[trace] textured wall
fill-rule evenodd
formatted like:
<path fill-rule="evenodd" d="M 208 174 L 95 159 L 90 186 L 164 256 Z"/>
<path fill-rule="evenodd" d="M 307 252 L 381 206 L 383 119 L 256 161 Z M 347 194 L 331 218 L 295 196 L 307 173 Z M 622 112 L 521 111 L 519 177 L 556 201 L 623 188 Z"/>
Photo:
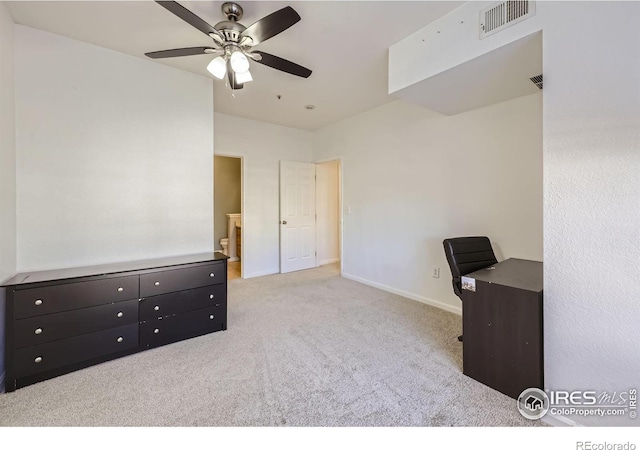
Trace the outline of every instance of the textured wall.
<path fill-rule="evenodd" d="M 638 57 L 640 4 L 633 2 L 590 2 L 579 7 L 559 1 L 545 23 L 544 34 L 545 98 L 544 133 L 545 213 L 545 384 L 552 389 L 621 391 L 640 387 L 639 329 L 640 307 L 636 278 L 640 271 L 640 91 L 640 61 Z M 578 423 L 599 425 L 616 424 L 639 425 L 627 417 L 573 417 Z"/>
<path fill-rule="evenodd" d="M 346 276 L 457 312 L 461 310 L 460 302 L 451 289 L 451 277 L 442 246 L 443 238 L 468 235 L 488 235 L 492 241 L 499 259 L 514 257 L 542 260 L 542 142 L 541 129 L 542 107 L 540 93 L 459 115 L 447 117 L 402 101 L 396 101 L 317 131 L 314 136 L 314 158 L 318 160 L 341 156 L 343 176 L 343 253 L 342 268 Z M 433 268 L 440 268 L 440 278 L 431 278 Z"/>
<path fill-rule="evenodd" d="M 14 25 L 4 4 L 0 3 L 0 282 L 14 274 L 16 267 L 16 154 L 15 131 L 15 110 L 14 87 L 15 83 L 14 66 Z"/>
<path fill-rule="evenodd" d="M 16 159 L 15 142 L 14 61 L 14 26 L 4 4 L 0 3 L 0 283 L 14 274 L 16 270 Z M 4 373 L 4 318 L 5 310 L 4 293 L 0 289 L 0 389 L 3 385 Z"/>
<path fill-rule="evenodd" d="M 307 162 L 311 162 L 312 146 L 312 136 L 311 132 L 264 123 L 223 114 L 215 113 L 215 154 L 239 156 L 243 157 L 244 193 L 242 242 L 243 254 L 243 276 L 247 278 L 279 272 L 279 161 L 283 160 Z"/>
<path fill-rule="evenodd" d="M 543 93 L 544 179 L 544 272 L 545 387 L 551 390 L 589 390 L 619 392 L 638 387 L 640 366 L 637 350 L 640 346 L 637 322 L 640 312 L 635 277 L 640 271 L 640 91 L 640 61 L 638 57 L 640 6 L 637 2 L 536 2 L 537 15 L 483 40 L 478 39 L 477 32 L 459 24 L 477 23 L 478 12 L 492 2 L 469 2 L 443 18 L 440 23 L 425 27 L 390 51 L 390 89 L 400 88 L 442 71 L 527 35 L 542 30 L 544 87 Z M 573 417 L 568 419 L 587 425 L 638 425 L 627 416 Z M 435 40 L 426 39 L 440 27 L 442 31 Z"/>
<path fill-rule="evenodd" d="M 18 270 L 23 271 L 86 265 L 212 251 L 213 241 L 213 87 L 210 79 L 148 61 L 23 26 L 16 26 L 16 99 Z"/>

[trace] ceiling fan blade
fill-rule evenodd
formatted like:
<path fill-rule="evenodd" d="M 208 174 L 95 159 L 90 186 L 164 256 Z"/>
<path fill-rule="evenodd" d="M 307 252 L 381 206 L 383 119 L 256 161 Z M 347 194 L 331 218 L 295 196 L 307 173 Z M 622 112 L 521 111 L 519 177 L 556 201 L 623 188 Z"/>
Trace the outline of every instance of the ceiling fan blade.
<path fill-rule="evenodd" d="M 192 47 L 188 48 L 182 48 L 159 51 L 150 52 L 144 54 L 147 56 L 154 59 L 161 58 L 165 58 L 186 56 L 206 54 L 210 54 L 214 53 L 219 52 L 219 50 L 211 47 Z"/>
<path fill-rule="evenodd" d="M 235 73 L 232 68 L 231 65 L 230 61 L 231 60 L 227 61 L 227 72 L 229 84 L 232 90 L 243 89 L 243 84 L 237 83 L 235 78 Z"/>
<path fill-rule="evenodd" d="M 219 34 L 219 32 L 212 26 L 181 5 L 174 1 L 155 1 L 168 10 L 205 34 L 210 35 L 210 33 Z"/>
<path fill-rule="evenodd" d="M 309 69 L 287 60 L 271 54 L 260 51 L 254 51 L 251 53 L 260 55 L 261 59 L 254 59 L 256 62 L 300 77 L 307 78 L 311 75 L 312 71 Z"/>
<path fill-rule="evenodd" d="M 287 6 L 259 20 L 244 30 L 240 35 L 241 38 L 246 36 L 250 37 L 253 41 L 251 45 L 256 45 L 284 31 L 302 19 L 292 7 Z"/>

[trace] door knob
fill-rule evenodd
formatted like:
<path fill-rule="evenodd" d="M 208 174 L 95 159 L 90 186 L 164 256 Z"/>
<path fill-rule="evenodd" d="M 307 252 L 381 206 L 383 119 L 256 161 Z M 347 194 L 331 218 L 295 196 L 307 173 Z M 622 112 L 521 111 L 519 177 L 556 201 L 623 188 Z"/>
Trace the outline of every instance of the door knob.
<path fill-rule="evenodd" d="M 284 219 L 281 223 L 284 225 L 288 224 L 287 223 L 286 219 L 285 221 Z"/>

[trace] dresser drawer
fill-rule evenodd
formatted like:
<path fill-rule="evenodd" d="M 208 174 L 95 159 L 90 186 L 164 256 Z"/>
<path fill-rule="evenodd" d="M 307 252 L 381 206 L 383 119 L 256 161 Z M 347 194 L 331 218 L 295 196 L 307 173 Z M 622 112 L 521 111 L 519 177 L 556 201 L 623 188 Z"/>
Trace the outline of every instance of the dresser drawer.
<path fill-rule="evenodd" d="M 216 263 L 180 269 L 175 269 L 140 275 L 140 291 L 141 297 L 145 297 L 172 292 L 201 287 L 213 284 L 224 283 L 226 278 L 224 261 Z"/>
<path fill-rule="evenodd" d="M 140 320 L 154 319 L 164 316 L 178 314 L 197 309 L 208 307 L 214 307 L 220 309 L 226 309 L 226 284 L 218 284 L 200 288 L 160 295 L 150 297 L 142 299 L 139 304 Z"/>
<path fill-rule="evenodd" d="M 94 280 L 19 290 L 14 291 L 13 310 L 15 319 L 19 319 L 69 310 L 111 303 L 131 299 L 139 298 L 138 283 L 138 275 L 122 277 Z"/>
<path fill-rule="evenodd" d="M 226 308 L 223 312 L 219 308 L 211 307 L 172 316 L 145 321 L 140 324 L 140 344 L 144 347 L 152 347 L 209 333 L 226 329 Z"/>
<path fill-rule="evenodd" d="M 107 330 L 83 335 L 39 345 L 24 348 L 14 351 L 14 377 L 20 377 L 27 376 L 77 363 L 98 357 L 137 347 L 138 343 L 138 324 L 131 324 Z"/>
<path fill-rule="evenodd" d="M 19 348 L 41 344 L 78 335 L 99 331 L 119 326 L 138 322 L 138 300 L 136 299 L 111 304 L 92 307 L 23 319 L 14 321 L 13 348 Z"/>

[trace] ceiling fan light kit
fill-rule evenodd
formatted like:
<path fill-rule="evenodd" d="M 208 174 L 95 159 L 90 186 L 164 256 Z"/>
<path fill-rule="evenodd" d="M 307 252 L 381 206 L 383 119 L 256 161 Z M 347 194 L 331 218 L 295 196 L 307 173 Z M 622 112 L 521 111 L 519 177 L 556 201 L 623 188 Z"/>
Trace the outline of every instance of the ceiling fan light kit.
<path fill-rule="evenodd" d="M 207 69 L 212 75 L 221 80 L 223 79 L 226 74 L 226 62 L 224 58 L 219 55 L 208 64 Z"/>
<path fill-rule="evenodd" d="M 248 71 L 238 73 L 237 71 L 235 75 L 236 77 L 236 82 L 242 84 L 253 80 L 252 76 L 249 70 L 246 70 Z"/>
<path fill-rule="evenodd" d="M 231 55 L 230 60 L 232 69 L 237 73 L 241 73 L 245 72 L 249 70 L 249 63 L 248 59 L 243 52 L 239 50 L 235 50 Z"/>
<path fill-rule="evenodd" d="M 289 6 L 281 9 L 246 27 L 238 22 L 243 16 L 243 8 L 235 2 L 224 2 L 221 8 L 227 20 L 218 23 L 213 27 L 175 1 L 155 1 L 160 5 L 202 32 L 211 38 L 213 42 L 213 47 L 201 47 L 181 48 L 151 52 L 144 54 L 153 59 L 208 54 L 217 55 L 207 66 L 207 70 L 217 79 L 224 79 L 226 74 L 231 90 L 242 89 L 245 83 L 253 80 L 250 70 L 250 60 L 281 71 L 307 79 L 313 71 L 280 57 L 263 52 L 254 50 L 254 46 L 271 38 L 284 31 L 302 19 L 295 10 Z"/>

